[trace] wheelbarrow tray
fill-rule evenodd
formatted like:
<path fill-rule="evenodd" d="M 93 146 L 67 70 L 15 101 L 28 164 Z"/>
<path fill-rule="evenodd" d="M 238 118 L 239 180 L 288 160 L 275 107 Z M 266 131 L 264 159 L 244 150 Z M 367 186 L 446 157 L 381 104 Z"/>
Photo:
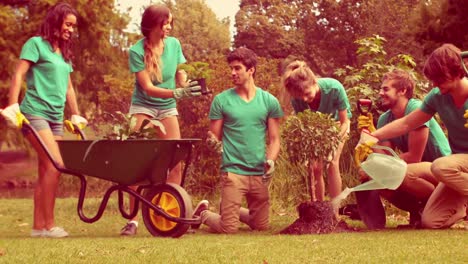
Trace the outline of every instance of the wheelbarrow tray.
<path fill-rule="evenodd" d="M 194 144 L 198 139 L 158 140 L 142 140 L 136 139 L 134 140 L 63 140 L 58 142 L 65 168 L 74 172 L 106 180 L 125 185 L 157 184 L 166 182 L 167 173 L 177 164 L 182 160 L 187 158 Z"/>

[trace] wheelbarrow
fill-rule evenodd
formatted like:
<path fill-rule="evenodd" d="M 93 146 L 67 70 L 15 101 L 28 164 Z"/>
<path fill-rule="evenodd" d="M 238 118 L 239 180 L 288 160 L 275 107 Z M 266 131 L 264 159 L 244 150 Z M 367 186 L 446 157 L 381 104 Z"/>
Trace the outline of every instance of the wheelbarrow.
<path fill-rule="evenodd" d="M 142 218 L 147 229 L 153 236 L 170 237 L 178 238 L 187 232 L 190 226 L 201 222 L 200 217 L 192 218 L 193 211 L 191 198 L 182 186 L 189 165 L 192 151 L 195 145 L 201 139 L 188 139 L 166 140 L 159 139 L 149 140 L 142 139 L 122 140 L 87 140 L 83 132 L 75 125 L 75 129 L 83 140 L 59 140 L 58 144 L 64 164 L 62 166 L 55 161 L 35 129 L 26 123 L 22 125 L 30 130 L 44 150 L 57 170 L 63 173 L 75 176 L 80 179 L 80 188 L 78 200 L 77 211 L 81 220 L 87 223 L 92 223 L 97 221 L 101 218 L 106 207 L 110 196 L 113 192 L 117 190 L 119 210 L 122 216 L 127 219 L 133 218 L 137 215 L 140 201 L 142 205 Z M 97 212 L 93 217 L 86 216 L 83 211 L 83 207 L 87 185 L 86 175 L 115 183 L 105 192 Z M 169 171 L 177 164 L 184 160 L 185 164 L 182 175 L 182 182 L 181 186 L 165 182 Z M 135 197 L 135 207 L 129 214 L 124 207 L 123 192 Z M 128 186 L 138 186 L 136 192 Z"/>

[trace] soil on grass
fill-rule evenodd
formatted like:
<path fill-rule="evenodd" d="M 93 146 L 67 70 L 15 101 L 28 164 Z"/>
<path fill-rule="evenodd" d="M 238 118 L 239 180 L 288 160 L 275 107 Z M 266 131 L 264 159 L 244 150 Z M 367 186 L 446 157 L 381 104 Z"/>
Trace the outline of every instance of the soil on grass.
<path fill-rule="evenodd" d="M 309 234 L 323 234 L 343 232 L 356 232 L 357 230 L 348 226 L 345 221 L 337 221 L 335 217 L 334 211 L 331 203 L 327 201 L 323 202 L 303 202 L 296 208 L 299 214 L 299 218 L 289 226 L 281 231 L 280 234 L 290 234 L 294 235 Z"/>

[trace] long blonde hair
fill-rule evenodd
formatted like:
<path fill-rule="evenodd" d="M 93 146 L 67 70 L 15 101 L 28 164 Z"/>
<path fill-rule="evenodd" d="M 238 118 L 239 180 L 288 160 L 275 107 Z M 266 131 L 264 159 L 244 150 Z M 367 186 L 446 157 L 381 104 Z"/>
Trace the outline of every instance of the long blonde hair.
<path fill-rule="evenodd" d="M 161 55 L 156 50 L 152 48 L 151 43 L 149 43 L 149 36 L 152 30 L 156 27 L 162 28 L 165 23 L 169 20 L 170 16 L 170 11 L 168 7 L 159 3 L 158 5 L 152 5 L 146 8 L 142 16 L 141 27 L 142 34 L 145 36 L 144 47 L 145 54 L 144 59 L 145 65 L 148 72 L 152 80 L 156 80 L 161 83 L 162 81 L 162 66 Z"/>
<path fill-rule="evenodd" d="M 317 79 L 314 73 L 304 61 L 296 60 L 287 65 L 282 75 L 281 82 L 284 89 L 282 89 L 281 98 L 282 103 L 284 104 L 290 101 L 291 96 L 303 95 L 304 90 L 317 83 Z"/>
<path fill-rule="evenodd" d="M 144 60 L 146 68 L 147 71 L 150 76 L 151 80 L 156 80 L 160 83 L 163 81 L 162 76 L 162 66 L 161 55 L 152 48 L 147 38 L 144 42 L 144 47 L 145 53 Z"/>

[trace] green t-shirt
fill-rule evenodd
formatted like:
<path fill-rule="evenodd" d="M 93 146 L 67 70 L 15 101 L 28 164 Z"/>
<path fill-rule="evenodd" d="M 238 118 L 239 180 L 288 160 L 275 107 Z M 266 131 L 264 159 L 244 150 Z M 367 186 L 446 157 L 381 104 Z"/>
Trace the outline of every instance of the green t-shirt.
<path fill-rule="evenodd" d="M 32 62 L 31 66 L 26 74 L 27 89 L 23 100 L 20 106 L 21 112 L 41 117 L 53 122 L 63 122 L 63 118 L 69 79 L 70 74 L 73 70 L 71 65 L 65 61 L 61 55 L 54 52 L 50 43 L 39 36 L 31 38 L 24 44 L 20 55 L 20 59 Z"/>
<path fill-rule="evenodd" d="M 443 132 L 441 128 L 434 118 L 432 118 L 428 121 L 424 125 L 429 128 L 429 135 L 425 150 L 423 154 L 422 161 L 431 162 L 436 159 L 443 156 L 450 155 L 451 153 L 450 147 L 448 141 Z M 392 143 L 393 146 L 404 152 L 408 152 L 408 145 L 409 133 L 401 136 L 387 140 Z M 380 128 L 391 122 L 395 120 L 395 118 L 392 112 L 388 110 L 380 116 L 378 121 L 377 128 Z M 405 116 L 419 108 L 422 103 L 420 100 L 410 99 L 407 104 L 405 111 Z"/>
<path fill-rule="evenodd" d="M 168 37 L 164 39 L 164 50 L 161 57 L 162 67 L 162 83 L 158 83 L 155 79 L 152 83 L 159 88 L 174 89 L 176 88 L 175 76 L 178 65 L 186 62 L 179 40 L 173 37 Z M 135 82 L 135 86 L 132 98 L 132 104 L 161 109 L 168 109 L 176 107 L 176 102 L 174 98 L 158 98 L 149 96 L 140 85 L 136 79 Z M 144 37 L 129 49 L 129 65 L 131 73 L 136 73 L 145 69 L 144 54 L 145 56 L 144 45 Z"/>
<path fill-rule="evenodd" d="M 214 99 L 211 106 L 209 117 L 212 120 L 216 120 L 223 119 L 222 139 L 223 145 L 223 150 L 221 170 L 226 172 L 230 172 L 242 175 L 263 175 L 266 147 L 266 142 L 267 122 L 268 118 L 279 118 L 283 116 L 283 112 L 277 99 L 268 92 L 257 87 L 255 97 L 249 102 L 242 100 L 233 87 L 217 95 Z"/>
<path fill-rule="evenodd" d="M 454 154 L 459 153 L 468 153 L 468 128 L 463 127 L 467 120 L 463 116 L 468 106 L 468 100 L 464 103 L 463 107 L 457 108 L 456 107 L 450 94 L 441 94 L 439 88 L 433 88 L 424 99 L 423 103 L 420 108 L 424 112 L 430 115 L 434 115 L 437 111 L 448 132 L 448 138 L 451 149 Z"/>
<path fill-rule="evenodd" d="M 319 106 L 316 111 L 326 114 L 331 114 L 334 119 L 339 120 L 338 112 L 342 110 L 347 109 L 348 118 L 352 117 L 349 101 L 347 97 L 346 92 L 342 84 L 338 80 L 331 78 L 320 78 L 317 80 L 321 95 Z M 310 108 L 309 104 L 301 99 L 294 98 L 291 102 L 293 108 L 296 113 L 298 113 Z"/>

